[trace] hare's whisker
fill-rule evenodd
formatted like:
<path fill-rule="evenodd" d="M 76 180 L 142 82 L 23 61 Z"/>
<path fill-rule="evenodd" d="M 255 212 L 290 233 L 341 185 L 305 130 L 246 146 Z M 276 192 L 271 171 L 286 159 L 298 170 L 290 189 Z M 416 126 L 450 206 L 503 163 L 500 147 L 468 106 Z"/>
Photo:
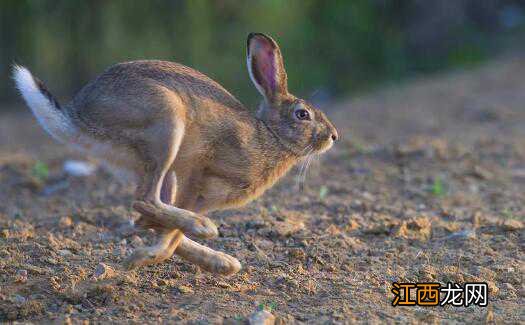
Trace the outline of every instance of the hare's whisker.
<path fill-rule="evenodd" d="M 302 170 L 301 180 L 301 184 L 304 185 L 306 178 L 307 171 L 309 167 L 313 157 L 313 149 L 311 149 L 307 156 L 304 164 L 304 168 Z"/>
<path fill-rule="evenodd" d="M 311 154 L 310 153 L 309 158 L 306 165 L 305 172 L 304 170 L 303 182 L 305 182 L 307 174 L 307 172 L 314 157 L 314 156 L 315 155 Z"/>

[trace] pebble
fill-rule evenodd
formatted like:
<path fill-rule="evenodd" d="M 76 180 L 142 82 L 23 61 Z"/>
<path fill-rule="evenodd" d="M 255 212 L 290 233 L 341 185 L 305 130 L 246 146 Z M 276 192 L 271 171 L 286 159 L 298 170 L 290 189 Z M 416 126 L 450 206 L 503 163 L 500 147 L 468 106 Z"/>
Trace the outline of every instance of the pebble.
<path fill-rule="evenodd" d="M 218 283 L 217 281 L 217 286 L 223 288 L 230 288 L 231 286 L 231 285 L 223 281 L 219 281 Z"/>
<path fill-rule="evenodd" d="M 503 283 L 504 290 L 505 289 L 510 291 L 514 291 L 516 290 L 514 286 L 510 283 Z"/>
<path fill-rule="evenodd" d="M 116 274 L 114 270 L 109 266 L 104 263 L 99 263 L 96 268 L 92 276 L 94 280 L 100 280 L 110 278 L 114 276 Z"/>
<path fill-rule="evenodd" d="M 23 283 L 27 282 L 28 276 L 28 271 L 24 269 L 21 269 L 16 272 L 16 274 L 15 281 L 19 283 Z"/>
<path fill-rule="evenodd" d="M 251 325 L 271 325 L 275 324 L 275 316 L 271 313 L 265 310 L 261 310 L 254 313 L 249 317 L 248 322 Z"/>
<path fill-rule="evenodd" d="M 96 166 L 88 162 L 76 160 L 68 160 L 64 162 L 64 164 L 63 168 L 66 173 L 72 176 L 79 177 L 84 177 L 93 174 L 96 169 Z"/>
<path fill-rule="evenodd" d="M 504 230 L 509 231 L 517 231 L 523 229 L 523 223 L 518 220 L 512 219 L 508 219 L 504 221 L 502 225 Z"/>
<path fill-rule="evenodd" d="M 135 235 L 131 238 L 131 245 L 136 248 L 139 247 L 144 246 L 144 242 L 143 241 L 139 236 Z"/>
<path fill-rule="evenodd" d="M 71 227 L 73 224 L 73 220 L 68 216 L 63 216 L 65 217 L 61 217 L 58 224 L 60 228 L 64 228 L 63 229 Z"/>
<path fill-rule="evenodd" d="M 65 249 L 61 250 L 57 250 L 59 251 L 57 253 L 61 256 L 67 256 L 72 254 L 73 253 L 69 250 Z"/>
<path fill-rule="evenodd" d="M 12 302 L 13 302 L 17 304 L 22 304 L 26 302 L 26 298 L 20 295 L 15 295 L 11 297 Z"/>
<path fill-rule="evenodd" d="M 445 236 L 445 240 L 452 240 L 457 239 L 455 240 L 462 239 L 466 239 L 471 240 L 476 238 L 476 233 L 475 231 L 471 229 L 467 229 L 467 230 L 460 231 L 452 234 L 446 237 Z"/>
<path fill-rule="evenodd" d="M 44 258 L 44 261 L 52 265 L 57 265 L 58 263 L 59 262 L 55 259 L 51 257 L 47 258 Z"/>
<path fill-rule="evenodd" d="M 194 292 L 192 288 L 188 286 L 182 285 L 181 285 L 177 287 L 178 291 L 183 294 L 189 294 Z"/>

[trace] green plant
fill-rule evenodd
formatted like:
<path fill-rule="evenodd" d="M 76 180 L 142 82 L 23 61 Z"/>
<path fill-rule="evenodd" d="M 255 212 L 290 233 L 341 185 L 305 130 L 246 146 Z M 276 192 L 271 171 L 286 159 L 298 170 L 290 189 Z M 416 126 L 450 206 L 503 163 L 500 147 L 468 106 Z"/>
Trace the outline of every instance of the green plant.
<path fill-rule="evenodd" d="M 513 213 L 509 208 L 505 208 L 501 213 L 504 217 L 510 219 L 514 219 L 515 217 Z"/>
<path fill-rule="evenodd" d="M 32 175 L 41 181 L 45 181 L 48 178 L 49 174 L 49 170 L 48 166 L 44 162 L 38 161 L 37 161 L 33 167 L 32 170 Z"/>
<path fill-rule="evenodd" d="M 445 190 L 442 181 L 440 177 L 435 177 L 432 184 L 431 193 L 435 196 L 436 196 L 440 197 L 445 195 Z"/>
<path fill-rule="evenodd" d="M 321 201 L 325 198 L 329 191 L 327 187 L 325 186 L 321 186 L 319 192 L 319 198 Z"/>
<path fill-rule="evenodd" d="M 260 303 L 257 308 L 258 311 L 266 310 L 270 312 L 272 312 L 276 309 L 277 305 L 278 304 L 274 301 L 271 301 L 266 303 Z"/>

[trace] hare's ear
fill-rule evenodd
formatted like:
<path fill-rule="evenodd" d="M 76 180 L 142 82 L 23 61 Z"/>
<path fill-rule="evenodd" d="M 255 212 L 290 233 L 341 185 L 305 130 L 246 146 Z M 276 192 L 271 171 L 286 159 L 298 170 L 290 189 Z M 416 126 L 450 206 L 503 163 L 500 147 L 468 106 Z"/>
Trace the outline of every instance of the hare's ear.
<path fill-rule="evenodd" d="M 259 91 L 265 98 L 269 102 L 273 102 L 277 101 L 284 96 L 288 94 L 287 85 L 287 77 L 280 49 L 276 42 L 270 37 L 260 33 L 250 33 L 247 40 L 247 60 L 248 70 L 253 83 Z"/>

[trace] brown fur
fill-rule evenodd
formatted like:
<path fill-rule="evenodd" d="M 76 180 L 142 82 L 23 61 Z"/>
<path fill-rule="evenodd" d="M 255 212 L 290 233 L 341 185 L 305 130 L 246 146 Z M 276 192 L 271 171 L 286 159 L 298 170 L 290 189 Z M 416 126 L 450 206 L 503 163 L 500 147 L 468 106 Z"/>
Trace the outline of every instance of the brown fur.
<path fill-rule="evenodd" d="M 337 132 L 324 114 L 307 103 L 288 93 L 285 70 L 279 48 L 271 38 L 262 34 L 250 34 L 248 41 L 248 64 L 253 81 L 265 99 L 256 117 L 249 113 L 238 100 L 216 82 L 195 70 L 176 63 L 161 61 L 138 61 L 122 63 L 112 66 L 82 89 L 70 104 L 63 107 L 62 111 L 79 131 L 77 137 L 70 139 L 73 144 L 114 163 L 132 170 L 140 177 L 134 208 L 143 215 L 138 223 L 145 227 L 153 227 L 161 233 L 158 245 L 137 250 L 127 262 L 129 267 L 157 263 L 170 257 L 174 252 L 208 270 L 224 274 L 236 273 L 241 267 L 236 259 L 198 244 L 185 237 L 182 232 L 201 237 L 214 237 L 218 231 L 211 221 L 200 214 L 210 211 L 241 206 L 261 195 L 292 167 L 298 160 L 310 153 L 326 150 L 337 137 Z M 313 119 L 309 122 L 297 120 L 294 114 L 297 109 L 308 110 Z"/>

